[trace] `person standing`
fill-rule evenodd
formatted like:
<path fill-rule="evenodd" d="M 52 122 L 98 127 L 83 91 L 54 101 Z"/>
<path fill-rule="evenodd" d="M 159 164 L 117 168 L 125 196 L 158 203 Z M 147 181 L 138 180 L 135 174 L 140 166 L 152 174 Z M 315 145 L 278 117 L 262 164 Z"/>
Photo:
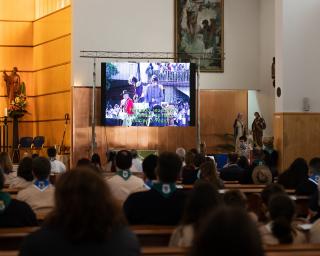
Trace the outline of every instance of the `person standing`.
<path fill-rule="evenodd" d="M 240 137 L 244 136 L 246 134 L 245 129 L 245 124 L 243 119 L 243 115 L 242 113 L 238 113 L 237 117 L 234 122 L 233 126 L 234 130 L 235 148 L 236 149 L 240 148 L 239 147 L 239 141 Z"/>
<path fill-rule="evenodd" d="M 8 74 L 4 71 L 3 72 L 3 77 L 6 84 L 7 89 L 7 93 L 9 102 L 10 105 L 11 103 L 11 102 L 15 100 L 15 97 L 21 93 L 20 84 L 20 77 L 17 72 L 19 72 L 18 71 L 17 67 L 14 67 L 10 75 L 6 75 Z"/>
<path fill-rule="evenodd" d="M 266 125 L 265 120 L 260 116 L 261 115 L 257 112 L 254 113 L 255 118 L 252 124 L 252 128 L 253 138 L 255 146 L 262 148 L 263 144 L 262 143 L 263 134 L 263 130 L 266 129 Z"/>
<path fill-rule="evenodd" d="M 131 126 L 132 122 L 132 120 L 131 118 L 134 113 L 133 111 L 134 103 L 133 105 L 133 100 L 130 98 L 129 93 L 127 90 L 124 90 L 122 94 L 123 98 L 121 101 L 120 108 L 122 110 L 123 116 L 123 126 Z"/>
<path fill-rule="evenodd" d="M 160 105 L 163 99 L 163 86 L 159 84 L 158 83 L 158 77 L 155 75 L 154 74 L 151 78 L 151 84 L 149 84 L 146 90 L 145 101 L 145 102 L 149 103 L 149 107 L 153 107 L 155 105 Z"/>

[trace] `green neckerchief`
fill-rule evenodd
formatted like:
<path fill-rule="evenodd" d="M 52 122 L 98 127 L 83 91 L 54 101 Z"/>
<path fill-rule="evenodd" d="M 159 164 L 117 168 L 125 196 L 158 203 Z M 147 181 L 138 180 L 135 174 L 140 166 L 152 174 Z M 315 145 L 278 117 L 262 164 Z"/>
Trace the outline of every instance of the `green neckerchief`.
<path fill-rule="evenodd" d="M 163 197 L 167 198 L 169 197 L 177 190 L 176 185 L 175 183 L 164 183 L 158 182 L 160 183 L 154 183 L 152 187 L 154 189 L 160 193 Z"/>
<path fill-rule="evenodd" d="M 4 192 L 0 192 L 0 213 L 3 213 L 8 206 L 10 204 L 11 200 L 10 194 Z"/>
<path fill-rule="evenodd" d="M 123 179 L 127 181 L 130 177 L 132 175 L 130 170 L 119 170 L 115 173 L 118 175 L 123 178 Z"/>

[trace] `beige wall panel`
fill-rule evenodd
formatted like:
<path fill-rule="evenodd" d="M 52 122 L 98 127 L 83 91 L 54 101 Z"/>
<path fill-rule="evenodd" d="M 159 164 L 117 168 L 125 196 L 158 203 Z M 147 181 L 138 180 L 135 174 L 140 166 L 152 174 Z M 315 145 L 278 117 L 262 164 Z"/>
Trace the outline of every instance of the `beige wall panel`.
<path fill-rule="evenodd" d="M 0 20 L 10 20 L 33 21 L 34 19 L 34 12 L 35 8 L 34 4 L 34 0 L 1 0 L 0 3 Z"/>
<path fill-rule="evenodd" d="M 70 62 L 71 58 L 71 36 L 67 36 L 47 43 L 45 44 L 34 47 L 34 69 L 36 70 L 63 63 L 68 62 Z"/>
<path fill-rule="evenodd" d="M 14 66 L 18 67 L 18 70 L 27 71 L 32 71 L 33 63 L 33 48 L 25 47 L 0 47 L 0 70 L 11 70 Z"/>
<path fill-rule="evenodd" d="M 34 45 L 36 45 L 59 37 L 67 34 L 71 33 L 71 7 L 68 7 L 48 16 L 45 17 L 34 22 L 34 28 L 33 41 Z"/>
<path fill-rule="evenodd" d="M 68 90 L 70 90 L 71 72 L 71 65 L 69 64 L 59 66 L 48 69 L 42 70 L 35 72 L 34 73 L 35 86 L 31 90 L 29 95 L 39 95 L 56 92 Z"/>
<path fill-rule="evenodd" d="M 0 21 L 0 45 L 13 45 L 32 46 L 33 44 L 33 23 L 31 22 L 10 22 Z"/>

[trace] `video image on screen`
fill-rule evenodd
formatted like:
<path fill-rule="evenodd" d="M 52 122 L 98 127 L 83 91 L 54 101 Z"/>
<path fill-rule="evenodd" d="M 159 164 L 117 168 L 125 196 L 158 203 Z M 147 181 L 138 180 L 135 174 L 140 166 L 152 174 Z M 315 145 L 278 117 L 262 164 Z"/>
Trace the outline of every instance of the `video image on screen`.
<path fill-rule="evenodd" d="M 192 64 L 188 63 L 150 63 L 110 62 L 108 63 L 102 63 L 102 116 L 102 121 L 104 125 L 111 126 L 154 126 L 158 127 L 165 126 L 178 126 L 180 127 L 193 125 L 194 101 L 193 103 L 194 74 L 191 70 Z"/>

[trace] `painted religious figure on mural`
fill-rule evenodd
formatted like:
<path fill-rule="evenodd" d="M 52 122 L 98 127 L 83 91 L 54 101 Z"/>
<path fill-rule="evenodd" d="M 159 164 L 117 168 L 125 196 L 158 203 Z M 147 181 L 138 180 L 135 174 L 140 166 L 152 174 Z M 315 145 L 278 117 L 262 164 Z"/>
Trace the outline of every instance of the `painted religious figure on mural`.
<path fill-rule="evenodd" d="M 261 115 L 257 112 L 254 113 L 255 118 L 252 124 L 252 129 L 254 144 L 259 147 L 262 148 L 263 144 L 262 143 L 263 134 L 263 130 L 266 129 L 266 125 L 265 120 L 260 116 Z"/>
<path fill-rule="evenodd" d="M 3 77 L 6 84 L 7 90 L 7 94 L 9 102 L 9 104 L 13 102 L 11 101 L 14 101 L 16 96 L 17 96 L 22 93 L 21 92 L 20 77 L 21 76 L 19 76 L 17 67 L 14 67 L 10 75 L 7 74 L 5 70 L 3 73 Z"/>

